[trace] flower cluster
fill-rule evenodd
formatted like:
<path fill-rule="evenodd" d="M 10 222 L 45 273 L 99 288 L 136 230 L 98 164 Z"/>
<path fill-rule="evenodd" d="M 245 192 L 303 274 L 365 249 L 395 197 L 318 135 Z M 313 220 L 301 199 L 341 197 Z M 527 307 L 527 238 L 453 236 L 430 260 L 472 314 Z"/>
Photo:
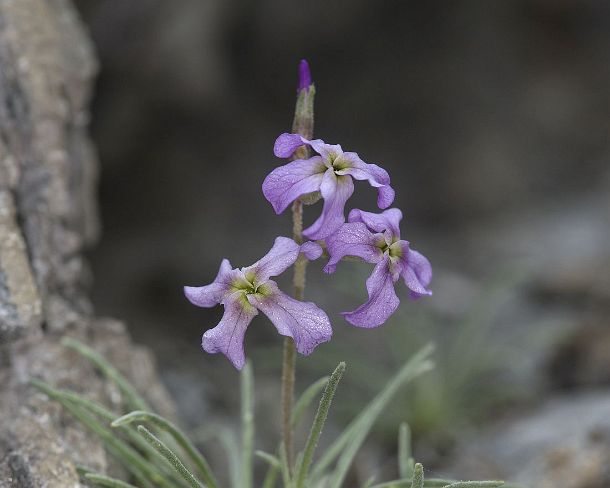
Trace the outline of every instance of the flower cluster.
<path fill-rule="evenodd" d="M 310 240 L 301 245 L 286 237 L 278 237 L 268 254 L 251 266 L 234 270 L 227 259 L 223 260 L 217 277 L 210 285 L 199 287 L 184 287 L 185 294 L 192 303 L 200 307 L 225 306 L 224 314 L 219 324 L 203 334 L 202 348 L 209 353 L 223 352 L 239 370 L 243 366 L 245 359 L 243 343 L 246 329 L 259 310 L 270 319 L 280 334 L 293 338 L 298 352 L 307 356 L 318 344 L 331 340 L 332 330 L 328 316 L 313 303 L 295 300 L 282 292 L 271 278 L 278 275 L 294 264 L 301 254 L 304 259 L 315 260 L 323 254 L 322 246 L 326 248 L 329 259 L 324 269 L 325 273 L 333 273 L 339 261 L 348 255 L 376 265 L 366 283 L 368 301 L 352 311 L 342 313 L 348 322 L 359 327 L 371 328 L 381 326 L 398 308 L 399 301 L 394 284 L 402 277 L 412 299 L 432 294 L 428 287 L 432 277 L 431 265 L 423 255 L 410 248 L 409 242 L 401 239 L 399 225 L 403 213 L 398 208 L 390 208 L 395 196 L 387 171 L 375 164 L 365 163 L 355 152 L 344 152 L 340 145 L 327 144 L 320 139 L 310 140 L 298 134 L 283 133 L 275 141 L 274 154 L 280 158 L 292 158 L 303 145 L 311 148 L 316 154 L 310 158 L 294 160 L 271 171 L 262 184 L 262 192 L 277 214 L 281 213 L 295 200 L 313 195 L 324 200 L 321 216 L 302 234 Z M 377 205 L 384 212 L 374 213 L 353 209 L 345 222 L 345 205 L 355 190 L 353 180 L 367 180 L 378 192 Z M 299 92 L 313 89 L 307 64 L 301 62 Z"/>

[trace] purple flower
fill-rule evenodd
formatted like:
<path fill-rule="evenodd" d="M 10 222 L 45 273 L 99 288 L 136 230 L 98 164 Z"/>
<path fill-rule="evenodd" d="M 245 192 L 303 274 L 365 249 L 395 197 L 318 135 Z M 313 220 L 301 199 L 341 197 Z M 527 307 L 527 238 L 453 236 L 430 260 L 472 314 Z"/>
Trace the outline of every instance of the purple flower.
<path fill-rule="evenodd" d="M 223 317 L 217 326 L 205 332 L 202 339 L 202 346 L 205 351 L 211 353 L 221 352 L 226 355 L 237 369 L 241 369 L 245 361 L 244 347 L 243 343 L 246 330 L 253 317 L 261 311 L 269 318 L 281 335 L 293 337 L 298 353 L 309 355 L 317 345 L 331 339 L 332 331 L 328 316 L 313 303 L 297 301 L 280 291 L 276 283 L 269 278 L 280 274 L 293 264 L 302 252 L 307 259 L 317 259 L 323 251 L 317 243 L 307 242 L 300 246 L 291 239 L 284 237 L 277 237 L 271 250 L 261 259 L 249 267 L 233 270 L 227 258 L 222 261 L 218 274 L 212 283 L 206 286 L 196 287 L 184 286 L 184 293 L 192 304 L 202 307 L 212 307 L 221 303 L 225 309 Z"/>
<path fill-rule="evenodd" d="M 333 234 L 325 240 L 330 258 L 324 269 L 326 273 L 333 273 L 338 262 L 345 256 L 354 256 L 376 265 L 366 284 L 369 300 L 354 311 L 342 313 L 348 322 L 359 327 L 371 328 L 380 326 L 394 313 L 400 303 L 393 286 L 401 276 L 410 291 L 409 296 L 414 299 L 433 293 L 427 288 L 431 281 L 432 271 L 429 261 L 421 254 L 411 249 L 408 242 L 400 239 L 399 221 L 403 218 L 400 209 L 392 208 L 378 214 L 367 212 L 355 209 L 350 212 L 347 223 L 343 225 Z"/>
<path fill-rule="evenodd" d="M 392 204 L 394 197 L 394 191 L 391 187 L 388 173 L 377 165 L 364 163 L 355 152 L 343 152 L 341 146 L 326 144 L 321 140 L 309 140 L 297 134 L 283 133 L 275 142 L 274 153 L 277 157 L 288 158 L 302 145 L 307 144 L 318 154 L 308 159 L 294 161 L 273 170 L 265 179 L 262 186 L 264 195 L 271 204 L 277 214 L 281 213 L 295 200 L 301 196 L 319 191 L 324 201 L 322 214 L 303 234 L 311 240 L 323 239 L 334 232 L 345 222 L 344 213 L 344 205 L 354 191 L 352 178 L 359 180 L 368 180 L 369 184 L 378 189 L 377 205 L 383 209 Z"/>

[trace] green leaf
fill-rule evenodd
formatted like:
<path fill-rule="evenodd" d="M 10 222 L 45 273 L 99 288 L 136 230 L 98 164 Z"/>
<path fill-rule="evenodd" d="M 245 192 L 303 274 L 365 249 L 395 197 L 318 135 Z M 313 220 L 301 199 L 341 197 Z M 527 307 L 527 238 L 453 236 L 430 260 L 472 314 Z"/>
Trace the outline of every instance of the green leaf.
<path fill-rule="evenodd" d="M 265 461 L 269 464 L 269 468 L 263 482 L 262 488 L 272 488 L 275 486 L 276 480 L 281 468 L 281 463 L 279 459 L 275 456 L 263 451 L 257 450 L 254 454 Z"/>
<path fill-rule="evenodd" d="M 111 478 L 107 476 L 95 473 L 88 473 L 83 476 L 86 480 L 92 483 L 105 488 L 138 488 L 133 485 L 122 481 L 117 479 Z"/>
<path fill-rule="evenodd" d="M 151 410 L 144 399 L 141 397 L 130 383 L 120 372 L 98 353 L 92 349 L 78 341 L 71 338 L 63 338 L 61 344 L 72 349 L 73 349 L 90 361 L 109 379 L 115 383 L 124 395 L 129 408 L 136 410 Z"/>
<path fill-rule="evenodd" d="M 411 441 L 411 432 L 408 424 L 403 422 L 399 427 L 398 444 L 398 456 L 399 474 L 401 478 L 410 478 L 413 476 L 414 464 L 414 460 L 412 456 Z"/>
<path fill-rule="evenodd" d="M 240 488 L 240 448 L 236 439 L 232 432 L 226 429 L 218 430 L 218 437 L 225 452 L 228 461 L 231 484 L 232 488 Z"/>
<path fill-rule="evenodd" d="M 352 422 L 327 450 L 323 456 L 316 464 L 312 474 L 312 479 L 319 479 L 334 460 L 338 458 L 337 466 L 331 478 L 330 487 L 335 488 L 340 487 L 355 456 L 375 421 L 400 388 L 418 376 L 432 369 L 433 363 L 428 359 L 434 348 L 431 344 L 423 348 L 408 361 L 387 384 L 384 388 Z"/>
<path fill-rule="evenodd" d="M 301 395 L 294 406 L 292 416 L 292 424 L 295 428 L 299 423 L 306 410 L 312 402 L 315 397 L 323 390 L 329 380 L 329 376 L 324 376 L 309 386 Z"/>
<path fill-rule="evenodd" d="M 477 485 L 471 485 L 474 487 L 495 488 L 493 487 L 512 488 L 526 488 L 524 487 L 519 487 L 512 485 L 504 485 L 503 482 L 497 481 L 486 481 L 464 482 L 459 482 L 455 480 L 442 479 L 438 478 L 430 478 L 424 479 L 423 484 L 424 488 L 447 488 L 457 483 L 480 483 Z M 369 488 L 411 488 L 413 481 L 412 477 L 405 479 L 399 479 L 381 483 Z M 492 483 L 490 485 L 486 485 L 485 483 Z"/>
<path fill-rule="evenodd" d="M 497 488 L 506 484 L 502 481 L 496 480 L 494 481 L 459 481 L 446 486 L 446 488 Z"/>
<path fill-rule="evenodd" d="M 180 460 L 173 451 L 170 450 L 160 439 L 155 436 L 142 425 L 138 425 L 137 430 L 148 443 L 158 452 L 160 456 L 167 460 L 180 476 L 186 481 L 187 481 L 192 488 L 204 488 L 204 486 L 186 467 Z"/>
<path fill-rule="evenodd" d="M 296 487 L 303 488 L 304 486 L 317 444 L 321 433 L 328 415 L 329 410 L 338 385 L 346 368 L 346 363 L 340 362 L 330 377 L 323 392 L 318 409 L 313 422 L 312 427 L 303 452 L 303 458 L 298 471 Z"/>
<path fill-rule="evenodd" d="M 112 427 L 121 427 L 136 422 L 147 422 L 151 423 L 163 431 L 168 433 L 185 452 L 191 459 L 197 468 L 206 484 L 211 488 L 218 488 L 218 483 L 206 459 L 181 430 L 171 422 L 159 415 L 154 413 L 137 410 L 114 420 L 111 424 Z"/>
<path fill-rule="evenodd" d="M 414 467 L 413 475 L 413 479 L 411 484 L 411 488 L 423 488 L 424 486 L 424 476 L 423 465 L 420 463 L 416 463 Z"/>
<path fill-rule="evenodd" d="M 291 479 L 290 470 L 284 445 L 282 443 L 279 450 L 280 454 L 280 458 L 281 472 L 284 484 L 284 488 L 293 488 L 293 480 Z"/>
<path fill-rule="evenodd" d="M 90 415 L 75 402 L 70 400 L 60 391 L 56 390 L 40 380 L 35 379 L 31 379 L 30 383 L 53 399 L 57 401 L 82 423 L 99 437 L 103 442 L 106 448 L 119 459 L 124 466 L 135 476 L 142 485 L 148 488 L 152 488 L 154 483 L 168 488 L 172 488 L 172 484 L 166 477 L 164 473 L 159 471 L 157 467 L 150 463 L 136 451 L 113 433 L 98 422 L 95 418 Z"/>

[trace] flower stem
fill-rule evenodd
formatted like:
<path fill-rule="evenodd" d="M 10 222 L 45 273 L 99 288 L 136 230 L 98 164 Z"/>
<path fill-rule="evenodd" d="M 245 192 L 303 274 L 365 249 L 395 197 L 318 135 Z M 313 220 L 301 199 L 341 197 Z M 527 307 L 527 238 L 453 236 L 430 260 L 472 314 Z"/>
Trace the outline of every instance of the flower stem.
<path fill-rule="evenodd" d="M 294 396 L 295 362 L 295 346 L 292 338 L 288 337 L 284 338 L 283 355 L 282 380 L 282 431 L 283 443 L 285 447 L 287 461 L 291 470 L 293 463 L 293 454 L 292 443 L 293 431 L 291 423 L 291 419 Z"/>
<path fill-rule="evenodd" d="M 282 404 L 282 436 L 288 467 L 291 474 L 294 460 L 292 413 L 294 401 L 294 389 L 296 354 L 294 340 L 287 336 L 284 340 L 283 353 L 281 406 Z M 292 133 L 298 133 L 309 140 L 313 137 L 313 104 L 315 93 L 314 85 L 312 84 L 307 63 L 302 61 L 300 67 L 300 80 L 292 129 Z M 295 263 L 293 276 L 294 298 L 301 301 L 304 296 L 307 260 L 300 256 Z M 292 205 L 293 239 L 300 245 L 303 241 L 303 204 L 299 198 Z M 303 146 L 295 152 L 294 159 L 304 158 L 308 157 L 308 146 Z M 301 86 L 301 79 L 307 79 L 309 84 L 305 86 Z M 305 68 L 308 76 L 303 77 L 301 72 Z"/>

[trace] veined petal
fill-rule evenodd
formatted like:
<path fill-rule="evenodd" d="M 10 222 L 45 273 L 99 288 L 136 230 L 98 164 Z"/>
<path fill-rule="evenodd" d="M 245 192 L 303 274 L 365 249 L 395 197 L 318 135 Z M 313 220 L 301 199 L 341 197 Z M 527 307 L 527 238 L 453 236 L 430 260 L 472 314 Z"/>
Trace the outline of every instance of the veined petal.
<path fill-rule="evenodd" d="M 216 353 L 221 352 L 228 358 L 237 369 L 241 369 L 245 362 L 245 356 L 243 343 L 246 330 L 253 317 L 257 315 L 258 311 L 248 302 L 243 293 L 239 292 L 235 292 L 228 296 L 223 303 L 225 309 L 223 317 L 217 326 L 205 332 L 202 338 L 202 346 L 205 351 L 209 353 Z"/>
<path fill-rule="evenodd" d="M 389 230 L 394 238 L 400 238 L 400 231 L 399 226 L 403 216 L 401 211 L 397 208 L 391 208 L 379 213 L 374 213 L 363 211 L 359 209 L 352 209 L 348 216 L 348 222 L 362 222 L 371 230 L 375 232 L 382 232 Z"/>
<path fill-rule="evenodd" d="M 332 330 L 329 319 L 325 312 L 311 302 L 301 302 L 290 297 L 279 290 L 275 282 L 271 281 L 266 283 L 269 293 L 264 295 L 256 294 L 247 295 L 250 303 L 264 313 L 271 321 L 281 335 L 293 338 L 298 352 L 304 355 L 310 354 L 318 344 L 329 341 L 332 335 Z"/>
<path fill-rule="evenodd" d="M 396 310 L 400 303 L 394 289 L 394 281 L 391 273 L 389 269 L 389 257 L 386 255 L 383 260 L 376 265 L 372 273 L 366 282 L 369 300 L 352 312 L 346 312 L 342 313 L 348 322 L 358 327 L 371 328 L 377 327 L 383 324 Z"/>
<path fill-rule="evenodd" d="M 247 277 L 250 272 L 254 272 L 256 281 L 259 282 L 264 282 L 273 276 L 279 275 L 294 263 L 298 257 L 301 247 L 293 240 L 289 238 L 280 236 L 276 238 L 273 246 L 264 257 L 252 265 L 242 270 Z"/>
<path fill-rule="evenodd" d="M 350 175 L 357 180 L 367 180 L 371 186 L 378 188 L 378 196 L 377 203 L 379 208 L 384 209 L 390 206 L 394 199 L 395 193 L 390 184 L 390 177 L 386 170 L 374 164 L 368 164 L 361 160 L 357 154 L 353 152 L 344 152 L 342 158 L 350 165 L 336 173 L 340 175 Z"/>
<path fill-rule="evenodd" d="M 302 138 L 299 134 L 283 133 L 276 140 L 274 146 L 274 155 L 279 158 L 288 158 L 301 146 L 308 142 L 306 139 Z"/>
<path fill-rule="evenodd" d="M 274 153 L 276 157 L 285 158 L 291 157 L 298 148 L 303 145 L 308 145 L 323 158 L 326 162 L 344 153 L 340 145 L 326 144 L 323 140 L 319 139 L 309 140 L 298 134 L 282 133 L 276 140 L 274 147 Z"/>
<path fill-rule="evenodd" d="M 432 269 L 429 260 L 419 252 L 410 249 L 406 241 L 400 241 L 406 243 L 402 245 L 403 253 L 401 259 L 401 275 L 406 285 L 410 289 L 409 297 L 415 299 L 428 295 L 432 295 L 432 291 L 427 288 L 431 282 L 432 276 Z"/>
<path fill-rule="evenodd" d="M 262 185 L 263 194 L 272 205 L 276 213 L 279 214 L 285 210 L 292 202 L 302 195 L 319 190 L 321 185 L 326 168 L 320 156 L 315 156 L 305 160 L 297 160 L 274 169 L 265 179 Z"/>
<path fill-rule="evenodd" d="M 221 302 L 223 296 L 229 288 L 231 283 L 231 274 L 232 268 L 230 263 L 227 259 L 223 259 L 220 266 L 218 274 L 212 283 L 208 285 L 199 287 L 184 286 L 184 293 L 188 300 L 193 304 L 200 307 L 212 307 Z"/>
<path fill-rule="evenodd" d="M 345 222 L 344 211 L 345 203 L 353 193 L 354 187 L 352 180 L 349 176 L 336 176 L 332 169 L 328 169 L 324 175 L 320 189 L 324 202 L 322 214 L 311 226 L 303 231 L 303 235 L 312 240 L 318 240 L 323 239 L 334 232 Z"/>
<path fill-rule="evenodd" d="M 365 262 L 375 263 L 381 260 L 383 256 L 383 252 L 377 245 L 380 239 L 383 240 L 383 235 L 379 234 L 373 234 L 364 223 L 358 222 L 344 224 L 335 232 L 326 238 L 326 245 L 330 258 L 323 270 L 327 273 L 332 273 L 336 270 L 336 265 L 344 256 L 353 256 L 362 258 Z"/>

